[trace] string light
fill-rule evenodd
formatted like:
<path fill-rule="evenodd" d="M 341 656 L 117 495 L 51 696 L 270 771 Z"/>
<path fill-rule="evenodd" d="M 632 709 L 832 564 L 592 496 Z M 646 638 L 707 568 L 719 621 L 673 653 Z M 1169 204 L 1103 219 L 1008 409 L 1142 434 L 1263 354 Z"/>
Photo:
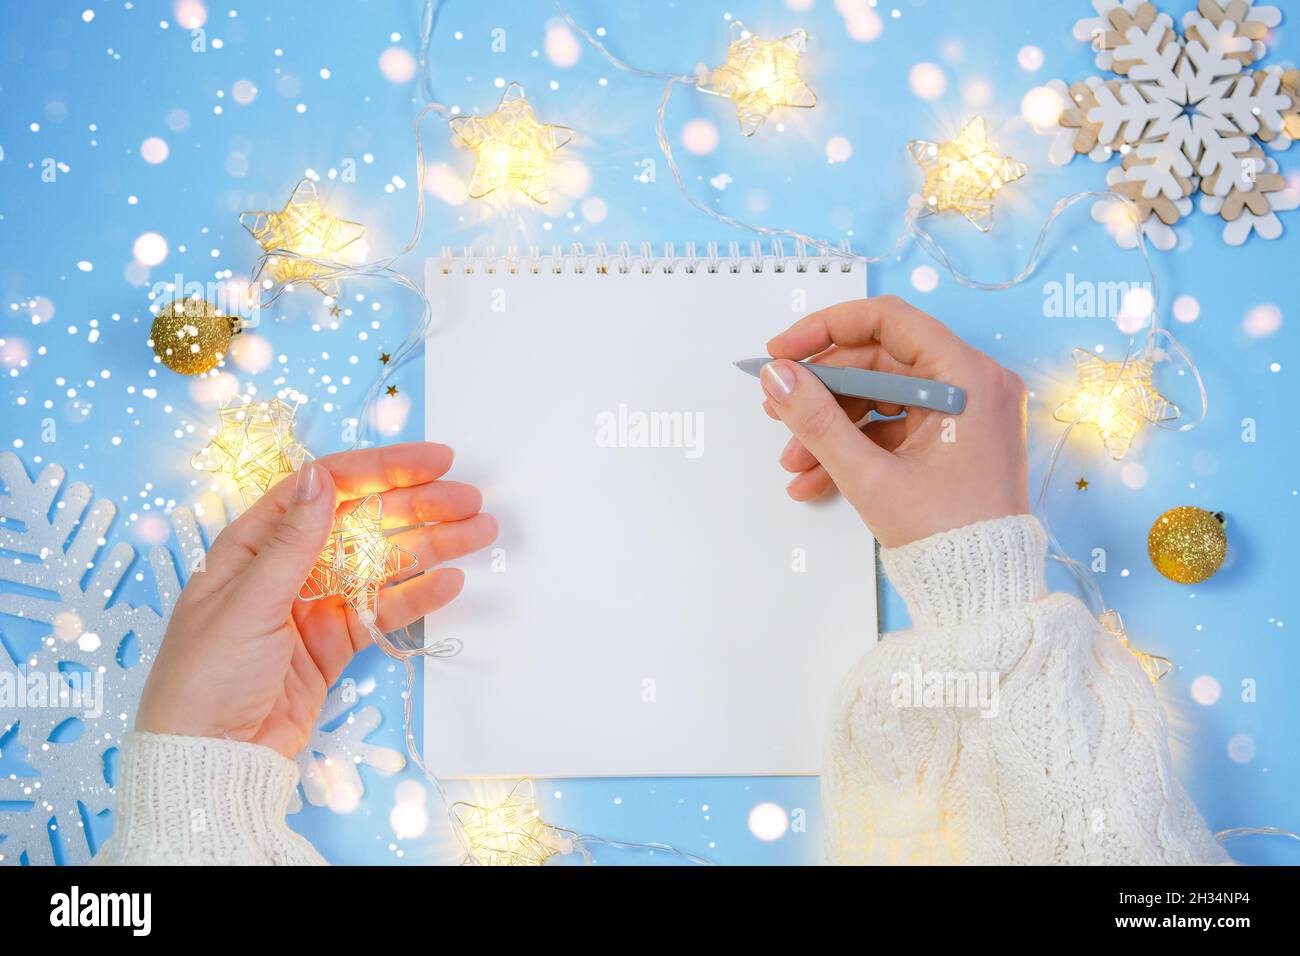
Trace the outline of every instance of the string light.
<path fill-rule="evenodd" d="M 206 447 L 192 457 L 191 464 L 195 469 L 213 472 L 235 484 L 248 507 L 264 494 L 279 478 L 296 470 L 311 456 L 295 438 L 293 430 L 298 406 L 288 404 L 277 397 L 267 401 L 253 402 L 243 398 L 225 403 L 218 410 L 218 431 Z"/>
<path fill-rule="evenodd" d="M 457 117 L 449 121 L 454 138 L 476 153 L 476 162 L 467 191 L 471 198 L 480 198 L 501 190 L 519 193 L 539 204 L 549 202 L 551 182 L 550 157 L 572 139 L 572 130 L 563 126 L 540 123 L 536 118 L 519 83 L 511 83 L 496 110 L 488 116 Z"/>
<path fill-rule="evenodd" d="M 339 595 L 349 604 L 368 628 L 375 629 L 377 596 L 380 589 L 390 578 L 416 569 L 419 561 L 414 554 L 395 545 L 384 536 L 382 528 L 382 498 L 371 494 L 352 510 L 337 516 L 328 541 L 311 573 L 300 589 L 299 598 L 306 601 Z"/>
<path fill-rule="evenodd" d="M 711 75 L 683 75 L 647 71 L 623 62 L 580 26 L 557 0 L 556 5 L 565 21 L 614 66 L 634 75 L 668 81 L 659 108 L 656 126 L 657 138 L 679 190 L 691 205 L 721 222 L 762 235 L 792 238 L 825 254 L 850 261 L 869 263 L 882 261 L 898 254 L 910 239 L 943 266 L 956 282 L 969 288 L 987 291 L 1013 288 L 1035 272 L 1051 226 L 1064 211 L 1080 201 L 1091 198 L 1109 198 L 1129 207 L 1135 207 L 1131 198 L 1113 193 L 1080 192 L 1058 201 L 1044 222 L 1029 258 L 1021 272 L 1006 282 L 985 282 L 972 278 L 955 268 L 940 244 L 921 228 L 914 213 L 909 213 L 905 218 L 903 230 L 886 253 L 872 258 L 837 248 L 792 230 L 755 226 L 719 212 L 690 195 L 674 159 L 665 129 L 667 105 L 674 83 L 700 87 Z M 380 392 L 387 377 L 415 356 L 432 324 L 432 309 L 427 297 L 419 285 L 391 267 L 397 258 L 414 248 L 421 236 L 424 213 L 424 181 L 425 167 L 421 122 L 429 112 L 436 112 L 452 125 L 455 121 L 446 106 L 434 100 L 430 78 L 429 49 L 442 0 L 426 0 L 422 18 L 419 62 L 425 103 L 413 123 L 416 152 L 416 223 L 411 238 L 403 249 L 395 255 L 354 267 L 342 265 L 313 256 L 311 252 L 301 255 L 293 251 L 269 247 L 261 262 L 276 258 L 272 253 L 277 250 L 303 270 L 313 270 L 311 274 L 327 273 L 323 278 L 334 279 L 349 276 L 381 278 L 394 282 L 416 295 L 424 305 L 420 323 L 393 354 L 393 366 L 386 366 L 369 390 L 363 404 L 363 418 Z M 467 862 L 483 862 L 473 846 L 487 847 L 491 841 L 474 844 L 466 837 L 466 824 L 475 820 L 498 820 L 502 817 L 469 814 L 472 804 L 450 804 L 440 778 L 423 762 L 412 731 L 415 672 L 414 661 L 418 658 L 442 659 L 454 656 L 460 651 L 460 642 L 450 638 L 427 643 L 412 637 L 408 629 L 405 637 L 380 632 L 374 622 L 372 594 L 367 626 L 381 648 L 405 666 L 407 692 L 405 696 L 404 719 L 408 753 L 435 788 L 447 807 L 451 826 L 467 853 Z M 602 844 L 616 848 L 648 850 L 670 854 L 697 864 L 709 864 L 705 860 L 668 845 L 653 843 L 625 843 L 598 837 L 571 834 L 570 848 L 580 853 L 590 862 L 585 844 Z M 1099 589 L 1089 573 L 1064 553 L 1047 527 L 1055 553 L 1051 556 L 1066 564 L 1078 575 L 1084 589 L 1099 595 Z M 1025 174 L 1025 166 L 992 154 L 995 158 L 1011 164 L 1011 170 L 999 176 L 994 191 Z M 1152 278 L 1152 289 L 1157 285 L 1142 230 L 1137 230 L 1137 244 Z M 1200 384 L 1195 368 L 1169 332 L 1161 329 L 1172 350 L 1182 355 Z M 542 824 L 557 841 L 553 853 L 564 852 L 563 834 L 570 832 Z M 1043 481 L 1045 491 L 1056 463 L 1055 453 Z M 756 100 L 748 105 L 765 117 L 770 110 L 761 111 L 762 100 Z M 1201 384 L 1203 421 L 1207 410 L 1204 388 Z M 559 149 L 569 138 L 565 136 L 553 149 Z M 466 119 L 485 121 L 493 117 L 471 117 Z M 1180 430 L 1195 427 L 1195 423 L 1183 425 Z M 453 806 L 460 808 L 460 816 L 451 811 Z M 488 166 L 500 169 L 501 165 L 495 161 Z M 279 293 L 278 288 L 270 296 L 272 302 Z M 484 832 L 502 832 L 489 826 Z M 740 117 L 743 132 L 745 121 L 743 112 Z M 778 105 L 801 105 L 773 103 L 771 109 Z M 991 216 L 991 197 L 987 205 Z M 472 183 L 471 196 L 476 191 Z"/>
<path fill-rule="evenodd" d="M 1057 421 L 1084 424 L 1100 432 L 1106 451 L 1116 460 L 1123 459 L 1142 426 L 1170 421 L 1179 417 L 1180 409 L 1159 394 L 1152 385 L 1153 365 L 1145 355 L 1112 362 L 1106 361 L 1086 349 L 1076 349 L 1073 353 L 1080 388 L 1078 392 L 1054 411 Z"/>
<path fill-rule="evenodd" d="M 342 250 L 362 236 L 366 230 L 361 224 L 337 218 L 326 212 L 320 203 L 315 183 L 304 178 L 297 186 L 285 207 L 280 212 L 244 212 L 239 221 L 269 255 L 266 260 L 277 283 L 309 282 L 326 296 L 336 297 L 339 293 L 339 285 L 328 269 L 315 260 L 334 260 Z M 291 255 L 274 255 L 285 251 Z"/>
<path fill-rule="evenodd" d="M 1153 684 L 1168 674 L 1172 668 L 1172 661 L 1161 656 L 1148 654 L 1135 648 L 1131 644 L 1118 611 L 1111 609 L 1103 613 L 1099 619 L 1104 628 L 1124 646 L 1138 661 L 1143 671 Z"/>
<path fill-rule="evenodd" d="M 800 29 L 778 40 L 765 40 L 748 31 L 740 21 L 733 21 L 731 28 L 734 39 L 729 43 L 726 62 L 702 76 L 696 85 L 700 91 L 728 98 L 735 102 L 740 128 L 744 136 L 752 136 L 763 124 L 772 111 L 780 107 L 811 108 L 817 104 L 816 95 L 798 74 L 799 59 L 807 47 L 807 33 Z"/>
<path fill-rule="evenodd" d="M 942 143 L 918 140 L 910 142 L 907 147 L 915 160 L 926 172 L 923 193 L 928 213 L 961 212 L 981 233 L 991 229 L 994 199 L 1002 187 L 1023 177 L 1029 167 L 995 151 L 989 141 L 986 123 L 982 117 L 976 116 L 951 140 Z"/>
<path fill-rule="evenodd" d="M 452 806 L 452 812 L 460 826 L 467 845 L 466 864 L 492 866 L 541 866 L 555 854 L 572 852 L 573 844 L 566 831 L 551 827 L 542 820 L 537 810 L 532 782 L 526 779 L 518 782 L 503 801 L 486 807 L 459 801 Z"/>

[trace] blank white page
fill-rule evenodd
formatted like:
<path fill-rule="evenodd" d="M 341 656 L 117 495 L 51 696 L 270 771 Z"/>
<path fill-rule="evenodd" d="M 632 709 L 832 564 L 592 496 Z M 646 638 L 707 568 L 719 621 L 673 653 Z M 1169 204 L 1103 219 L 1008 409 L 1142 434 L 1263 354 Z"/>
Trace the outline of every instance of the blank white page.
<path fill-rule="evenodd" d="M 765 353 L 764 342 L 804 313 L 866 294 L 865 267 L 813 262 L 800 272 L 794 259 L 734 260 L 689 272 L 679 260 L 602 272 L 592 258 L 565 257 L 518 264 L 457 259 L 427 260 L 426 285 L 438 319 L 426 346 L 426 435 L 456 449 L 453 478 L 478 484 L 501 530 L 494 548 L 457 562 L 468 574 L 460 599 L 426 619 L 427 639 L 455 637 L 465 644 L 460 656 L 425 664 L 425 753 L 432 770 L 448 777 L 786 774 L 817 773 L 833 695 L 846 670 L 877 640 L 874 541 L 852 508 L 838 496 L 812 505 L 790 501 L 784 489 L 790 477 L 776 462 L 789 432 L 763 414 L 760 382 L 733 367 L 732 361 Z"/>

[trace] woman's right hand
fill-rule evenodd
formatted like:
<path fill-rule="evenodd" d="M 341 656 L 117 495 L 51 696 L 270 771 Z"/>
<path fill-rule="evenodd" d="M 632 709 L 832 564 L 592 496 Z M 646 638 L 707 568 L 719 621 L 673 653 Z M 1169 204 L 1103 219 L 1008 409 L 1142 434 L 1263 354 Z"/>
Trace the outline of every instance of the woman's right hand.
<path fill-rule="evenodd" d="M 794 435 L 780 457 L 781 466 L 797 474 L 787 489 L 795 500 L 813 500 L 834 486 L 852 503 L 882 546 L 893 547 L 979 521 L 1027 512 L 1026 392 L 1022 379 L 958 338 L 942 323 L 892 295 L 843 303 L 808 315 L 767 343 L 774 360 L 760 374 L 768 414 L 784 422 Z M 967 406 L 961 415 L 909 408 L 905 418 L 859 424 L 872 409 L 885 416 L 899 415 L 901 406 L 837 397 L 797 362 L 807 359 L 819 364 L 855 367 L 937 380 L 965 389 Z"/>

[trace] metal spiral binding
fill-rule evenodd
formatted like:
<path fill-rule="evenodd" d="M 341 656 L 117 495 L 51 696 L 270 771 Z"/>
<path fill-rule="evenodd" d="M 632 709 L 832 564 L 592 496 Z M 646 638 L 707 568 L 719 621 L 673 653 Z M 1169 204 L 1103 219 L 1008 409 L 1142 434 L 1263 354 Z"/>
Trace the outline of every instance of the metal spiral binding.
<path fill-rule="evenodd" d="M 445 276 L 457 272 L 464 274 L 589 274 L 602 275 L 702 273 L 715 274 L 808 272 L 829 273 L 835 266 L 842 272 L 850 272 L 862 264 L 845 257 L 852 253 L 848 240 L 839 242 L 839 257 L 825 247 L 812 247 L 802 239 L 795 240 L 793 253 L 787 254 L 784 240 L 772 239 L 766 253 L 760 240 L 751 240 L 746 254 L 738 241 L 728 241 L 726 255 L 721 255 L 717 241 L 706 242 L 702 254 L 695 242 L 686 242 L 680 255 L 676 243 L 666 242 L 657 255 L 652 242 L 642 241 L 634 248 L 629 242 L 620 242 L 612 251 L 606 242 L 598 242 L 593 253 L 580 243 L 574 243 L 566 250 L 560 245 L 553 245 L 545 254 L 539 246 L 529 246 L 523 253 L 511 244 L 500 255 L 493 245 L 479 251 L 472 246 L 464 247 L 458 255 L 449 245 L 441 249 L 440 270 Z"/>

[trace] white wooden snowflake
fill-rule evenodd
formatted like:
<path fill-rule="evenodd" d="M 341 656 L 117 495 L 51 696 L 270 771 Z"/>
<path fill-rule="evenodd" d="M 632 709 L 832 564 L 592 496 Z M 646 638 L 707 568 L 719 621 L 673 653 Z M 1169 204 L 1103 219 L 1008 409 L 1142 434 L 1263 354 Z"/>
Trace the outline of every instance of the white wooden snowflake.
<path fill-rule="evenodd" d="M 1250 67 L 1265 56 L 1267 31 L 1282 21 L 1277 7 L 1253 5 L 1253 0 L 1203 0 L 1183 18 L 1182 31 L 1152 3 L 1135 0 L 1091 0 L 1097 16 L 1078 20 L 1073 35 L 1094 45 L 1097 66 L 1116 75 L 1111 78 L 1091 77 L 1068 87 L 1057 79 L 1047 85 L 1065 104 L 1059 119 L 1047 132 L 1054 136 L 1049 158 L 1061 166 L 1081 152 L 1100 163 L 1121 155 L 1121 164 L 1107 177 L 1110 190 L 1134 201 L 1144 233 L 1158 248 L 1169 249 L 1177 242 L 1172 226 L 1192 211 L 1194 196 L 1199 190 L 1201 211 L 1224 219 L 1223 239 L 1238 246 L 1254 231 L 1267 240 L 1280 237 L 1283 227 L 1276 214 L 1300 206 L 1300 194 L 1289 185 L 1263 147 L 1285 150 L 1300 133 L 1300 71 Z M 1129 210 L 1120 200 L 1100 200 L 1093 212 L 1094 218 L 1112 225 L 1117 242 L 1131 248 L 1138 236 Z"/>
<path fill-rule="evenodd" d="M 148 555 L 161 610 L 120 601 L 118 592 L 136 560 L 136 550 L 123 541 L 109 547 L 107 538 L 117 510 L 109 500 L 92 501 L 92 490 L 82 482 L 67 482 L 64 468 L 50 463 L 33 480 L 16 454 L 0 453 L 0 667 L 0 744 L 6 757 L 23 750 L 27 767 L 0 775 L 0 864 L 89 863 L 92 849 L 87 822 L 108 812 L 114 801 L 107 760 L 133 725 L 139 695 L 182 587 L 172 550 L 158 545 Z M 310 803 L 348 809 L 365 791 L 356 766 L 363 763 L 386 771 L 401 770 L 405 760 L 396 750 L 364 743 L 383 718 L 376 707 L 353 708 L 359 698 L 354 684 L 346 679 L 332 690 L 306 750 L 298 758 L 304 791 Z M 205 554 L 204 535 L 210 540 L 225 524 L 226 512 L 219 498 L 207 494 L 194 508 L 176 507 L 170 515 L 186 574 L 199 567 Z M 36 629 L 35 645 L 19 647 L 10 625 Z M 124 642 L 134 634 L 134 653 L 124 654 Z"/>

